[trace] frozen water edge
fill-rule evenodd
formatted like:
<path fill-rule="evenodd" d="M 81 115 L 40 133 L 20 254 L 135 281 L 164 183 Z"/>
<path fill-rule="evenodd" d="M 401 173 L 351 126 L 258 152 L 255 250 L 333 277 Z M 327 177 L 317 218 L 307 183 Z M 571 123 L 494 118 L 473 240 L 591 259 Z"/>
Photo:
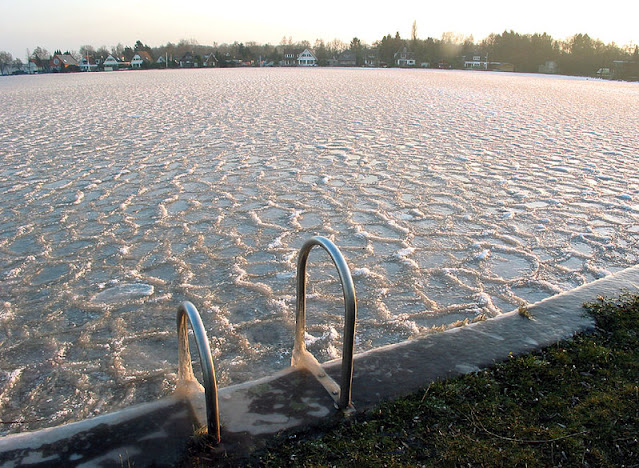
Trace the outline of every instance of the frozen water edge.
<path fill-rule="evenodd" d="M 613 298 L 624 292 L 639 293 L 639 265 L 529 306 L 532 319 L 524 317 L 516 311 L 479 323 L 372 350 L 355 356 L 353 403 L 360 411 L 380 402 L 422 389 L 435 380 L 475 371 L 516 355 L 566 339 L 593 326 L 593 319 L 585 315 L 581 304 L 603 297 Z M 191 381 L 169 398 L 89 420 L 31 433 L 13 435 L 0 439 L 0 463 L 10 466 L 46 459 L 49 463 L 64 463 L 68 460 L 94 464 L 98 462 L 121 464 L 123 460 L 142 466 L 153 465 L 159 460 L 172 465 L 183 456 L 187 442 L 192 436 L 194 426 L 205 424 L 205 408 L 202 387 Z M 220 411 L 224 456 L 247 455 L 273 436 L 287 429 L 305 427 L 319 423 L 335 414 L 333 402 L 320 383 L 304 371 L 291 368 L 267 377 L 220 389 Z M 335 377 L 340 372 L 340 361 L 323 364 L 323 370 Z M 109 443 L 105 444 L 104 433 L 109 434 Z"/>
<path fill-rule="evenodd" d="M 189 299 L 203 312 L 223 386 L 244 381 L 288 366 L 292 342 L 296 251 L 305 240 L 315 234 L 327 235 L 342 249 L 354 273 L 360 308 L 356 351 L 365 351 L 459 321 L 495 316 L 524 302 L 534 302 L 637 263 L 637 175 L 633 162 L 639 153 L 636 121 L 637 85 L 489 74 L 378 71 L 216 70 L 212 71 L 59 77 L 28 77 L 0 82 L 2 100 L 14 113 L 6 116 L 1 172 L 0 291 L 0 411 L 10 420 L 44 421 L 12 426 L 12 432 L 77 419 L 169 394 L 175 384 L 174 312 L 180 300 Z M 309 334 L 319 339 L 312 350 L 321 360 L 331 359 L 342 338 L 329 330 L 340 327 L 341 295 L 330 263 L 319 254 L 310 263 Z M 110 289 L 126 284 L 146 284 L 153 293 L 110 302 L 89 301 Z M 136 105 L 119 115 L 107 104 L 114 95 Z M 188 105 L 163 98 L 178 91 L 188 97 Z M 43 113 L 33 114 L 30 102 L 38 102 Z M 350 105 L 366 95 L 366 105 Z"/>

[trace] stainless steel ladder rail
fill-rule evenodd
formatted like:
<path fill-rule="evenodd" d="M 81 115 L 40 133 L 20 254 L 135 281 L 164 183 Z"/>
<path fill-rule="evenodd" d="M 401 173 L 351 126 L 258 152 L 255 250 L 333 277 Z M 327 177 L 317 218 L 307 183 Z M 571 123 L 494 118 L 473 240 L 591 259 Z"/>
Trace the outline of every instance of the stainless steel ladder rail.
<path fill-rule="evenodd" d="M 296 326 L 295 341 L 292 360 L 292 365 L 308 368 L 329 392 L 339 408 L 345 411 L 349 411 L 353 409 L 351 402 L 351 392 L 353 368 L 353 352 L 357 310 L 355 290 L 350 270 L 341 252 L 329 239 L 319 236 L 315 236 L 304 243 L 300 251 L 297 264 L 297 275 Z M 341 388 L 323 371 L 317 360 L 306 350 L 305 340 L 306 320 L 306 266 L 311 249 L 316 245 L 322 247 L 329 255 L 338 271 L 343 291 L 345 306 L 345 316 L 341 373 Z"/>
<path fill-rule="evenodd" d="M 187 317 L 191 324 L 198 350 L 202 369 L 205 392 L 205 397 L 208 433 L 214 439 L 216 443 L 220 443 L 220 432 L 217 385 L 214 368 L 208 338 L 199 313 L 196 308 L 191 302 L 185 301 L 179 306 L 177 314 L 178 346 L 178 377 L 180 381 L 195 379 L 192 366 L 187 328 Z"/>

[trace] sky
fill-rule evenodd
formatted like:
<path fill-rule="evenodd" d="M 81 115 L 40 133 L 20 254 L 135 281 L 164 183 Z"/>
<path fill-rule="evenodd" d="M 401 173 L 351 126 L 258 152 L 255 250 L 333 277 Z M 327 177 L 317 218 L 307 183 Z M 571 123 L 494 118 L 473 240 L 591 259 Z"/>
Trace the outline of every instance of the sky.
<path fill-rule="evenodd" d="M 297 41 L 307 40 L 312 44 L 319 38 L 329 41 L 339 39 L 347 43 L 356 36 L 368 45 L 388 34 L 399 32 L 402 38 L 410 38 L 412 23 L 416 21 L 418 38 L 440 38 L 445 31 L 472 37 L 477 43 L 490 34 L 513 30 L 522 34 L 546 32 L 556 39 L 565 39 L 577 33 L 585 33 L 606 43 L 614 42 L 618 45 L 639 44 L 639 0 L 538 0 L 527 2 L 512 0 L 384 0 L 324 0 L 320 2 L 302 2 L 295 0 L 180 0 L 0 0 L 0 51 L 7 51 L 24 61 L 26 51 L 41 46 L 52 52 L 57 49 L 76 50 L 86 43 L 95 47 L 121 45 L 132 46 L 138 40 L 153 47 L 187 38 L 206 45 L 237 42 L 250 42 L 279 44 L 284 37 Z"/>

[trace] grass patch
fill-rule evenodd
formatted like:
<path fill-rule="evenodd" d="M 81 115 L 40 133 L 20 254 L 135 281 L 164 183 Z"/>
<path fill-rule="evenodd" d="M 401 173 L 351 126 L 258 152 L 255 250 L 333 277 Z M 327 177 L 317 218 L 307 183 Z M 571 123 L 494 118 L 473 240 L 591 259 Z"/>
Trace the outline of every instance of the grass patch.
<path fill-rule="evenodd" d="M 309 432 L 285 435 L 274 441 L 270 447 L 244 464 L 270 467 L 295 466 L 564 466 L 639 466 L 639 297 L 626 295 L 615 301 L 601 301 L 585 306 L 596 320 L 596 331 L 524 356 L 514 357 L 487 370 L 435 383 L 411 396 L 386 403 L 341 423 Z"/>

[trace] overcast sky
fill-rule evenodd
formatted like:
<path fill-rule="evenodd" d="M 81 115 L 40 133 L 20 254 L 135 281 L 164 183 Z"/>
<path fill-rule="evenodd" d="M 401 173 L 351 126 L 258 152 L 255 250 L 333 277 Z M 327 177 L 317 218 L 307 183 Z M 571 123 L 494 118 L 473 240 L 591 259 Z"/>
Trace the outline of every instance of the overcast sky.
<path fill-rule="evenodd" d="M 513 0 L 392 0 L 326 0 L 319 2 L 302 2 L 295 0 L 179 0 L 0 0 L 0 50 L 5 50 L 20 58 L 26 56 L 26 50 L 41 46 L 49 50 L 77 50 L 84 44 L 109 47 L 119 43 L 132 46 L 138 39 L 152 47 L 184 39 L 195 39 L 201 44 L 248 42 L 279 44 L 283 36 L 292 37 L 293 41 L 309 40 L 312 44 L 318 37 L 328 41 L 336 38 L 348 43 L 355 36 L 369 44 L 389 33 L 399 32 L 402 37 L 409 38 L 413 21 L 417 22 L 418 38 L 440 37 L 445 31 L 474 36 L 476 43 L 492 32 L 499 33 L 511 29 L 520 33 L 546 32 L 556 39 L 564 39 L 578 33 L 586 33 L 607 43 L 615 41 L 618 45 L 639 44 L 639 0 L 539 0 L 528 2 Z"/>

